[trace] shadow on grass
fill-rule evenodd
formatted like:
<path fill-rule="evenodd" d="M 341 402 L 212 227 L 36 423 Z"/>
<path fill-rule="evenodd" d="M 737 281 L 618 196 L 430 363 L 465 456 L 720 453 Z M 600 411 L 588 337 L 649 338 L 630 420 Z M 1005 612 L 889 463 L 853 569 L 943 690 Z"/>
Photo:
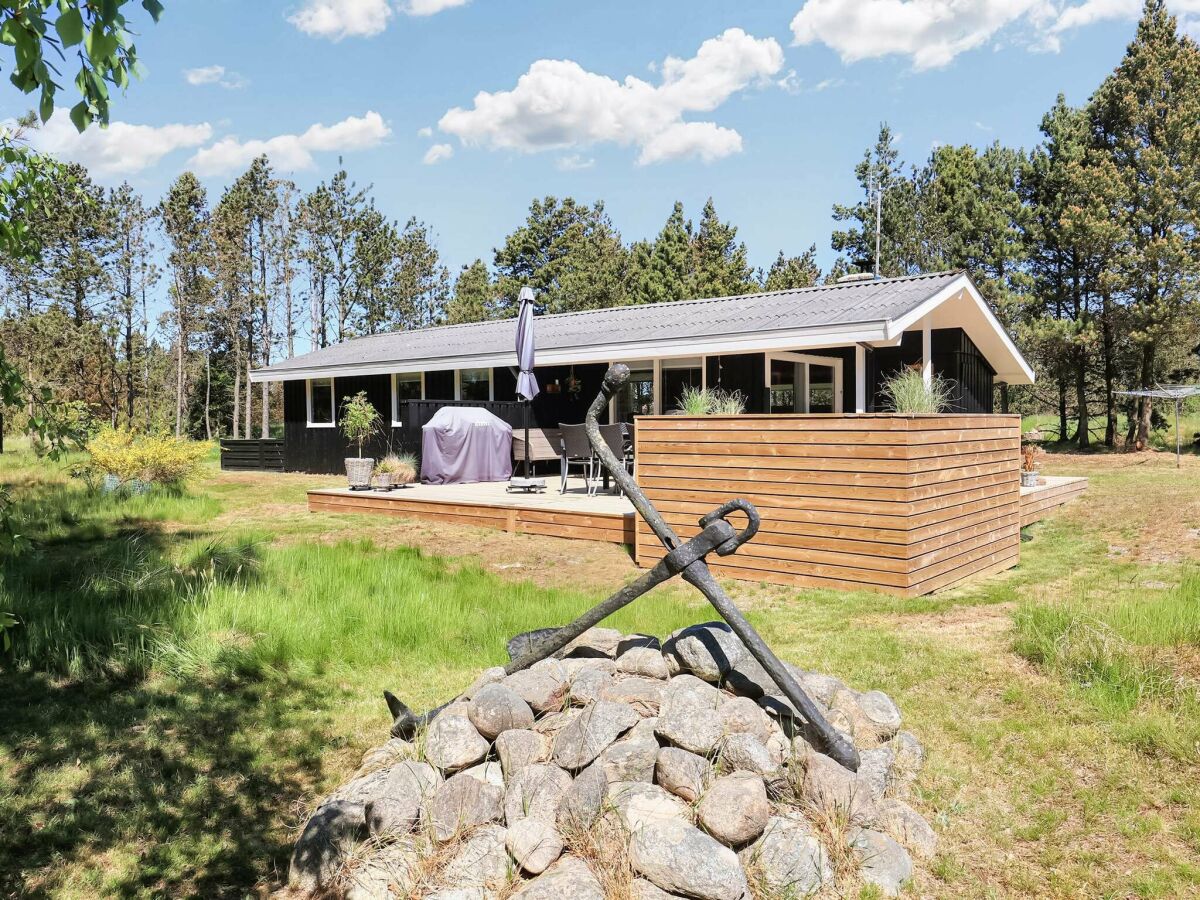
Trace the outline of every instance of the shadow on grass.
<path fill-rule="evenodd" d="M 328 689 L 295 682 L 230 685 L 162 680 L 121 684 L 103 680 L 58 684 L 41 674 L 8 675 L 0 706 L 0 758 L 6 773 L 0 781 L 0 895 L 50 897 L 66 891 L 77 895 L 242 897 L 285 873 L 291 828 L 298 819 L 297 803 L 321 777 L 321 756 L 328 747 L 323 728 L 313 718 L 334 699 Z"/>

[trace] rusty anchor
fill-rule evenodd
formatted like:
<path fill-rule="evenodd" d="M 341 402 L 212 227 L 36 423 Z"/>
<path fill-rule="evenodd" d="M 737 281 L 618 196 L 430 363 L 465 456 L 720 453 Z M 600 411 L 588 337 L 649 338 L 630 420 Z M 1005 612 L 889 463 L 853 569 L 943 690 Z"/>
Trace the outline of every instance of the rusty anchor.
<path fill-rule="evenodd" d="M 653 568 L 567 625 L 525 633 L 509 642 L 510 661 L 504 668 L 506 675 L 521 671 L 561 650 L 588 630 L 655 587 L 678 574 L 702 593 L 776 685 L 790 706 L 774 704 L 776 711 L 785 715 L 797 713 L 802 721 L 794 724 L 818 749 L 852 771 L 857 771 L 860 758 L 852 743 L 831 726 L 800 685 L 715 580 L 705 560 L 711 551 L 726 557 L 755 536 L 762 519 L 748 500 L 732 499 L 700 519 L 701 532 L 684 542 L 656 509 L 601 436 L 598 423 L 610 400 L 629 378 L 629 368 L 618 363 L 607 370 L 601 391 L 589 407 L 584 423 L 591 446 L 612 477 L 667 550 L 665 555 Z M 383 692 L 393 719 L 391 734 L 407 739 L 458 698 L 423 713 L 415 713 L 390 692 Z M 740 530 L 727 520 L 733 512 L 744 514 L 748 523 Z"/>

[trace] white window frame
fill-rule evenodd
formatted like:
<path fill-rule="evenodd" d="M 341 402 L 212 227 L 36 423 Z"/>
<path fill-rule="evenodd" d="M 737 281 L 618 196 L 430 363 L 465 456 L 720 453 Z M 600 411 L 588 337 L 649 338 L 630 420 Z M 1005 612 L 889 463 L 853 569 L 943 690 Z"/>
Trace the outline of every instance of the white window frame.
<path fill-rule="evenodd" d="M 420 400 L 426 399 L 425 371 L 419 372 L 392 372 L 390 380 L 391 402 L 391 419 L 393 427 L 402 427 L 403 423 L 398 414 L 399 410 L 397 392 L 399 377 L 402 375 L 410 375 L 415 374 L 419 375 L 420 381 Z"/>
<path fill-rule="evenodd" d="M 471 369 L 486 370 L 488 373 L 488 401 L 494 401 L 495 380 L 494 379 L 494 367 L 484 366 L 470 367 Z M 454 397 L 455 401 L 461 401 L 461 373 L 465 370 L 454 369 Z"/>
<path fill-rule="evenodd" d="M 771 361 L 776 360 L 804 364 L 802 395 L 806 414 L 809 401 L 809 386 L 811 382 L 808 367 L 813 365 L 832 367 L 834 372 L 834 414 L 844 413 L 843 388 L 843 360 L 837 357 L 789 352 L 774 352 L 765 354 L 764 361 L 764 387 L 769 391 L 771 384 Z"/>
<path fill-rule="evenodd" d="M 308 428 L 334 428 L 337 424 L 337 409 L 336 380 L 332 375 L 327 378 L 311 378 L 305 380 L 306 392 L 306 423 Z M 331 421 L 326 423 L 313 421 L 312 383 L 316 380 L 329 380 L 331 391 Z"/>
<path fill-rule="evenodd" d="M 660 357 L 635 359 L 633 363 L 648 363 L 652 368 L 652 375 L 654 387 L 652 405 L 654 415 L 662 415 L 663 408 L 662 399 L 662 380 L 661 376 L 664 369 L 679 368 L 696 368 L 695 362 L 699 359 L 699 368 L 701 372 L 701 385 L 703 390 L 707 390 L 707 364 L 708 354 L 701 354 L 697 356 L 677 357 Z M 609 404 L 609 421 L 615 421 L 615 395 Z M 607 366 L 615 364 L 619 360 L 609 360 Z"/>

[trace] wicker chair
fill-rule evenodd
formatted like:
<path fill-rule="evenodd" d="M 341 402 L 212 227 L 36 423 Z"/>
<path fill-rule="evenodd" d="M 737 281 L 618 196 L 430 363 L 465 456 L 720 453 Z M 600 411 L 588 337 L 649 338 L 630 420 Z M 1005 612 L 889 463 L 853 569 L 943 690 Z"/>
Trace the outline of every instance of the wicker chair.
<path fill-rule="evenodd" d="M 592 494 L 597 461 L 589 441 L 583 424 L 560 424 L 561 444 L 561 476 L 560 493 L 565 493 L 571 466 L 578 465 L 582 470 L 588 495 Z"/>

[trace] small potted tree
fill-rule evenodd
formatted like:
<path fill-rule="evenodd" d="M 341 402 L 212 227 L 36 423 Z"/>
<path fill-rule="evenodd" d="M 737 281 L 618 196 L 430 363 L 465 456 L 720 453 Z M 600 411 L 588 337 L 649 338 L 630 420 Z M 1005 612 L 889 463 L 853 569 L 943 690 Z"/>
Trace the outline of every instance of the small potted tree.
<path fill-rule="evenodd" d="M 367 398 L 366 393 L 360 391 L 352 397 L 345 398 L 342 404 L 340 428 L 346 439 L 357 446 L 358 458 L 345 458 L 344 462 L 349 484 L 350 490 L 370 490 L 375 463 L 373 458 L 363 458 L 363 444 L 380 429 L 380 418 L 377 411 Z"/>
<path fill-rule="evenodd" d="M 1038 473 L 1037 458 L 1040 450 L 1034 443 L 1024 443 L 1021 449 L 1022 459 L 1020 481 L 1021 487 L 1038 487 Z"/>

